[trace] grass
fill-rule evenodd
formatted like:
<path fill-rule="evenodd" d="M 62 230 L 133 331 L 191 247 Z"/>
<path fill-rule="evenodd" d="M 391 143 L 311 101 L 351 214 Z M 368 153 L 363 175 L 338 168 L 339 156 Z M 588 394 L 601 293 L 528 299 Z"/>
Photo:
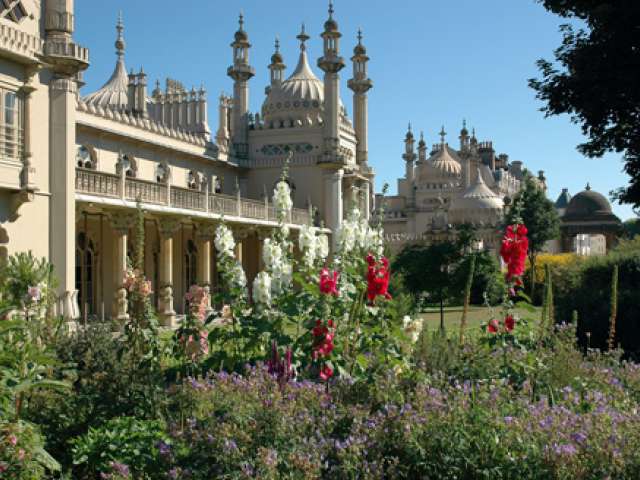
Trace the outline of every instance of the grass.
<path fill-rule="evenodd" d="M 484 306 L 470 306 L 468 311 L 467 320 L 467 330 L 471 332 L 478 329 L 482 323 L 488 322 L 491 318 L 501 315 L 500 307 L 491 308 Z M 451 306 L 444 309 L 444 319 L 445 329 L 450 331 L 459 329 L 463 308 L 462 306 Z M 425 321 L 425 327 L 432 331 L 440 327 L 440 311 L 439 307 L 430 307 L 423 312 L 422 316 Z M 528 310 L 516 308 L 515 313 L 521 318 L 527 318 L 537 322 L 540 316 L 540 308 L 536 307 L 534 312 L 529 312 Z"/>

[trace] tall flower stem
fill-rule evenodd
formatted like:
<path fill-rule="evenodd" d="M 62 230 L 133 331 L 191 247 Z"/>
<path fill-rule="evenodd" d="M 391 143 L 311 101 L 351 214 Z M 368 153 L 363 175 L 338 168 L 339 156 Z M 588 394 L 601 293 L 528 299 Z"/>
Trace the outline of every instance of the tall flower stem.
<path fill-rule="evenodd" d="M 467 318 L 470 301 L 471 291 L 475 270 L 476 256 L 472 255 L 470 259 L 470 264 L 465 287 L 464 302 L 463 310 L 460 327 L 460 335 L 459 340 L 460 346 L 464 344 L 465 331 L 467 326 Z"/>
<path fill-rule="evenodd" d="M 618 287 L 618 282 L 619 268 L 617 264 L 613 268 L 611 286 L 611 301 L 609 334 L 608 343 L 608 348 L 611 352 L 615 347 L 616 327 Z"/>

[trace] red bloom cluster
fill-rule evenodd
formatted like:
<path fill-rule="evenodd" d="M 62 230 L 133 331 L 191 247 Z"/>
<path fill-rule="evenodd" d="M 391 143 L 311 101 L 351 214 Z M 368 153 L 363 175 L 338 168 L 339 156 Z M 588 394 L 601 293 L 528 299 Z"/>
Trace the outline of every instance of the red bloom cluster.
<path fill-rule="evenodd" d="M 333 342 L 335 335 L 334 324 L 332 320 L 328 320 L 326 324 L 323 324 L 321 320 L 317 320 L 316 325 L 312 330 L 312 334 L 314 340 L 312 356 L 314 361 L 321 360 L 323 363 L 319 375 L 322 380 L 326 381 L 333 376 L 333 371 L 326 362 L 325 364 L 323 360 L 330 356 L 334 348 L 334 344 Z"/>
<path fill-rule="evenodd" d="M 510 314 L 504 318 L 504 320 L 501 325 L 497 319 L 492 319 L 487 326 L 487 331 L 492 334 L 497 334 L 502 327 L 505 332 L 509 333 L 513 331 L 515 327 L 515 318 Z"/>
<path fill-rule="evenodd" d="M 377 296 L 382 296 L 388 299 L 392 298 L 388 291 L 390 276 L 389 262 L 386 257 L 382 257 L 378 263 L 373 255 L 369 254 L 366 259 L 368 264 L 367 283 L 368 281 L 367 295 L 370 302 L 373 302 Z"/>
<path fill-rule="evenodd" d="M 507 273 L 506 277 L 507 281 L 515 280 L 517 284 L 521 284 L 520 277 L 524 274 L 529 242 L 527 236 L 528 230 L 523 224 L 508 225 L 501 247 L 500 254 L 507 267 Z"/>
<path fill-rule="evenodd" d="M 278 381 L 283 384 L 295 378 L 295 371 L 292 365 L 292 351 L 290 347 L 286 350 L 284 358 L 280 358 L 277 342 L 273 340 L 272 347 L 272 353 L 271 357 L 267 362 L 267 366 L 269 373 L 277 377 Z"/>
<path fill-rule="evenodd" d="M 338 295 L 338 291 L 337 287 L 340 273 L 336 271 L 330 272 L 327 268 L 323 268 L 320 273 L 320 283 L 319 285 L 321 293 L 328 295 Z"/>

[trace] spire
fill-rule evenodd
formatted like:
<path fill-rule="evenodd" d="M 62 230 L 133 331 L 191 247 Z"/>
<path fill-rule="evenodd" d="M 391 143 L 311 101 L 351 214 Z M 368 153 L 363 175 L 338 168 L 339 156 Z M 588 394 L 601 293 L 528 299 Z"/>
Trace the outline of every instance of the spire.
<path fill-rule="evenodd" d="M 244 17 L 242 9 L 239 14 L 239 31 L 244 31 Z"/>
<path fill-rule="evenodd" d="M 279 53 L 280 45 L 279 37 L 277 35 L 275 38 L 275 53 Z"/>
<path fill-rule="evenodd" d="M 117 39 L 115 43 L 116 53 L 119 60 L 123 60 L 124 56 L 126 44 L 123 35 L 124 28 L 122 11 L 120 11 L 118 17 L 116 28 L 117 32 Z"/>
<path fill-rule="evenodd" d="M 309 40 L 309 36 L 306 32 L 305 24 L 303 21 L 301 28 L 301 33 L 296 37 L 300 42 L 300 50 L 304 52 L 305 50 L 306 52 L 306 46 L 305 42 Z"/>
<path fill-rule="evenodd" d="M 591 188 L 589 181 L 586 185 L 585 189 L 586 191 L 590 191 L 591 189 Z"/>
<path fill-rule="evenodd" d="M 334 8 L 333 5 L 333 0 L 329 0 L 329 10 L 328 8 L 329 15 L 329 19 L 333 19 Z"/>

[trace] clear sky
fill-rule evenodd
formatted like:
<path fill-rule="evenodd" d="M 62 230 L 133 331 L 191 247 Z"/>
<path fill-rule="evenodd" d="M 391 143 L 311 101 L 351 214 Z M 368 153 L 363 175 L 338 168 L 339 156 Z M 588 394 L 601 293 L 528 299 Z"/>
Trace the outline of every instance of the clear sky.
<path fill-rule="evenodd" d="M 527 85 L 527 79 L 537 75 L 535 61 L 542 57 L 551 58 L 553 50 L 560 44 L 559 18 L 547 13 L 535 0 L 465 0 L 447 1 L 425 0 L 335 0 L 335 17 L 343 34 L 342 55 L 350 59 L 358 27 L 362 28 L 370 60 L 370 76 L 375 84 L 369 95 L 369 159 L 376 172 L 376 192 L 387 181 L 395 193 L 396 179 L 404 174 L 403 140 L 409 121 L 417 132 L 424 130 L 428 145 L 438 142 L 440 126 L 445 125 L 450 145 L 456 145 L 463 118 L 476 130 L 479 141 L 492 140 L 497 153 L 508 153 L 511 160 L 522 160 L 531 171 L 544 170 L 548 180 L 550 198 L 555 199 L 564 186 L 574 195 L 589 182 L 594 189 L 608 196 L 608 191 L 628 183 L 620 156 L 612 153 L 601 159 L 586 159 L 574 147 L 583 140 L 579 127 L 564 117 L 544 118 L 534 93 Z M 259 112 L 269 78 L 267 70 L 276 34 L 280 37 L 288 73 L 297 64 L 298 44 L 296 38 L 303 20 L 312 39 L 308 45 L 315 73 L 321 77 L 314 60 L 321 55 L 320 33 L 327 16 L 326 0 L 119 0 L 81 0 L 76 2 L 76 40 L 90 49 L 91 65 L 85 76 L 84 95 L 97 89 L 109 78 L 115 63 L 115 26 L 118 10 L 124 13 L 127 68 L 139 70 L 143 65 L 152 89 L 156 79 L 174 78 L 189 87 L 204 84 L 210 95 L 209 119 L 213 132 L 217 127 L 217 98 L 221 92 L 232 92 L 232 83 L 225 73 L 232 60 L 230 45 L 242 9 L 252 45 L 251 62 L 257 73 L 250 83 L 251 110 Z M 352 102 L 346 83 L 352 72 L 350 63 L 342 72 L 341 96 L 350 114 Z M 629 206 L 614 205 L 614 211 L 623 219 L 634 216 Z"/>

